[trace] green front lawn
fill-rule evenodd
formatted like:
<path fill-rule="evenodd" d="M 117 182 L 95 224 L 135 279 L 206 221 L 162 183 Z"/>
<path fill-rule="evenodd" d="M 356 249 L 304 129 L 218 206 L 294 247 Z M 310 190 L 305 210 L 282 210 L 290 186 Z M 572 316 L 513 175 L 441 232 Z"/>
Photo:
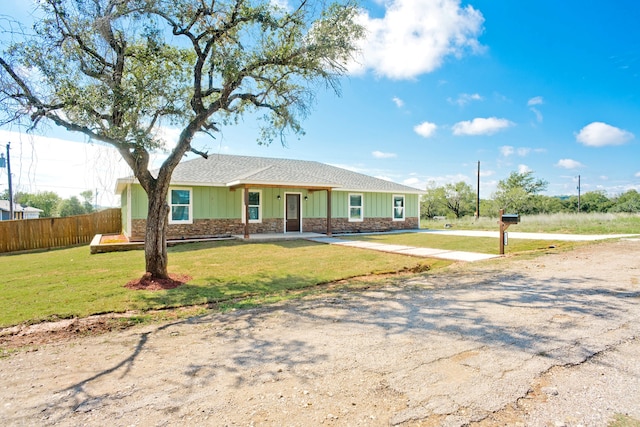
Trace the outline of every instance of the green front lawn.
<path fill-rule="evenodd" d="M 93 314 L 134 310 L 140 311 L 227 301 L 236 298 L 284 294 L 289 290 L 308 288 L 320 284 L 347 278 L 375 273 L 394 272 L 420 265 L 446 265 L 442 261 L 415 258 L 399 255 L 301 241 L 250 243 L 226 242 L 187 244 L 169 249 L 169 271 L 194 277 L 189 283 L 168 291 L 134 291 L 123 287 L 127 282 L 140 277 L 144 272 L 144 252 L 136 251 L 90 255 L 87 246 L 36 253 L 0 256 L 0 271 L 2 275 L 0 286 L 0 327 L 26 322 L 36 322 L 58 318 L 83 317 Z"/>
<path fill-rule="evenodd" d="M 398 234 L 383 234 L 341 237 L 344 239 L 351 240 L 369 241 L 378 243 L 391 244 L 449 250 L 463 251 L 490 254 L 499 254 L 499 242 L 498 238 L 482 237 L 474 237 L 456 236 L 431 233 L 402 233 Z M 508 244 L 505 248 L 505 254 L 545 250 L 552 246 L 559 249 L 575 247 L 585 242 L 575 242 L 540 240 L 534 240 L 518 239 L 508 238 Z"/>

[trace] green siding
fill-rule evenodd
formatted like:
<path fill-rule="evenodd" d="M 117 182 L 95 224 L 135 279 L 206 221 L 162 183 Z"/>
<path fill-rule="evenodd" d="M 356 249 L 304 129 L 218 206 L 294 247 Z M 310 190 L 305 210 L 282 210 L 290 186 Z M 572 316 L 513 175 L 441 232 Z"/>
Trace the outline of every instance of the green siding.
<path fill-rule="evenodd" d="M 261 191 L 261 198 L 262 218 L 284 218 L 284 195 L 287 190 L 274 188 L 263 188 Z M 260 191 L 257 189 L 250 189 L 250 191 Z M 282 196 L 278 201 L 277 197 L 278 195 Z"/>
<path fill-rule="evenodd" d="M 218 187 L 192 187 L 193 199 L 193 209 L 194 219 L 220 219 L 239 218 L 241 215 L 241 205 L 243 192 L 240 190 L 232 191 L 228 188 Z"/>
<path fill-rule="evenodd" d="M 120 194 L 121 200 L 121 217 L 122 229 L 125 233 L 129 233 L 132 231 L 128 229 L 128 199 L 127 195 L 130 190 L 130 187 L 126 187 L 124 191 Z"/>
<path fill-rule="evenodd" d="M 333 192 L 332 205 L 332 216 L 338 218 L 343 218 L 348 217 L 348 198 L 349 194 L 363 194 L 364 203 L 364 218 L 392 218 L 392 199 L 394 195 L 402 195 L 399 193 L 343 192 Z M 417 217 L 419 205 L 418 200 L 420 195 L 412 194 L 407 194 L 405 197 L 405 217 Z"/>
<path fill-rule="evenodd" d="M 220 219 L 237 218 L 241 217 L 242 190 L 232 191 L 225 187 L 191 187 L 193 200 L 193 213 L 194 219 Z M 130 187 L 132 192 L 131 203 L 132 201 L 132 219 L 146 219 L 147 214 L 148 202 L 147 195 L 140 185 L 134 185 Z M 186 187 L 170 187 L 173 188 L 188 188 Z"/>
<path fill-rule="evenodd" d="M 391 217 L 392 207 L 392 195 L 387 193 L 364 193 L 364 218 L 378 218 L 382 217 L 387 218 Z"/>
<path fill-rule="evenodd" d="M 405 217 L 419 217 L 419 195 L 415 194 L 409 194 L 405 196 Z"/>
<path fill-rule="evenodd" d="M 229 219 L 242 217 L 243 189 L 233 191 L 225 187 L 192 187 L 193 213 L 194 219 Z M 260 188 L 249 191 L 261 191 L 262 218 L 284 218 L 284 197 L 286 193 L 301 194 L 302 218 L 326 218 L 327 204 L 327 191 L 316 191 L 310 192 L 304 189 L 286 188 Z M 364 201 L 364 218 L 392 218 L 392 198 L 395 193 L 350 192 L 341 191 L 332 191 L 332 218 L 348 218 L 348 194 L 362 194 Z M 127 191 L 131 191 L 131 219 L 146 219 L 148 202 L 146 194 L 140 185 L 135 184 L 123 192 L 121 197 L 123 210 L 123 226 L 126 220 Z M 405 198 L 405 217 L 417 217 L 419 208 L 419 195 L 409 193 Z"/>
<path fill-rule="evenodd" d="M 326 218 L 326 191 L 320 191 L 310 192 L 304 189 L 288 188 L 262 188 L 262 200 L 263 218 L 284 218 L 285 200 L 285 194 L 300 194 L 301 209 L 303 218 Z"/>
<path fill-rule="evenodd" d="M 301 194 L 301 198 L 302 214 L 304 218 L 326 218 L 327 206 L 326 200 L 327 198 L 327 191 L 317 191 L 311 192 L 304 190 L 296 189 L 298 190 L 291 190 L 290 192 Z"/>
<path fill-rule="evenodd" d="M 136 184 L 129 187 L 131 191 L 131 215 L 132 219 L 147 219 L 148 199 L 145 191 L 141 186 Z"/>
<path fill-rule="evenodd" d="M 337 192 L 333 191 L 332 194 L 332 200 L 331 211 L 332 218 L 343 218 L 348 217 L 348 193 L 342 192 Z"/>

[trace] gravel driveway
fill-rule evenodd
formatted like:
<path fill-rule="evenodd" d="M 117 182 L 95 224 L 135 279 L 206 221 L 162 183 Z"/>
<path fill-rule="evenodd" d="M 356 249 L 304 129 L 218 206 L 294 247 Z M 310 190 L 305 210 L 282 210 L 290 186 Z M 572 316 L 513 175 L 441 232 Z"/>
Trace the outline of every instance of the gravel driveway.
<path fill-rule="evenodd" d="M 593 244 L 570 252 L 551 253 L 534 259 L 502 259 L 456 266 L 433 274 L 390 279 L 387 285 L 356 292 L 340 292 L 256 309 L 204 316 L 186 321 L 147 326 L 42 346 L 35 351 L 20 351 L 0 360 L 0 419 L 3 425 L 105 425 L 114 426 L 197 425 L 335 426 L 442 425 L 605 426 L 618 413 L 640 420 L 640 273 L 640 240 Z"/>

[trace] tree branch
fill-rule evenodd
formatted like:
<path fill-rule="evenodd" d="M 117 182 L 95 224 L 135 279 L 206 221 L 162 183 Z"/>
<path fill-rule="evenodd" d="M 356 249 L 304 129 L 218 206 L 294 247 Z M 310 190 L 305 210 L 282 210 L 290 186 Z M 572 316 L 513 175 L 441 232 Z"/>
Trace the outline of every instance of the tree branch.
<path fill-rule="evenodd" d="M 208 152 L 203 152 L 196 149 L 192 147 L 190 147 L 189 151 L 190 151 L 198 155 L 199 155 L 205 159 L 208 159 Z"/>

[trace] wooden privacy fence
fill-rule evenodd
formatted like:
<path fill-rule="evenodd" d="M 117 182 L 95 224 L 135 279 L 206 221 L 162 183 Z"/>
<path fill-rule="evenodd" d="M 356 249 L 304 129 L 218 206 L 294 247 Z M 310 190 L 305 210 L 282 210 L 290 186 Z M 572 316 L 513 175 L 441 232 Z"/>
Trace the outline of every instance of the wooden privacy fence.
<path fill-rule="evenodd" d="M 5 221 L 0 221 L 0 253 L 28 250 L 70 246 L 85 243 L 89 243 L 96 234 L 120 233 L 122 228 L 120 209 L 114 208 L 90 214 L 73 216 L 61 218 L 47 218 Z"/>

